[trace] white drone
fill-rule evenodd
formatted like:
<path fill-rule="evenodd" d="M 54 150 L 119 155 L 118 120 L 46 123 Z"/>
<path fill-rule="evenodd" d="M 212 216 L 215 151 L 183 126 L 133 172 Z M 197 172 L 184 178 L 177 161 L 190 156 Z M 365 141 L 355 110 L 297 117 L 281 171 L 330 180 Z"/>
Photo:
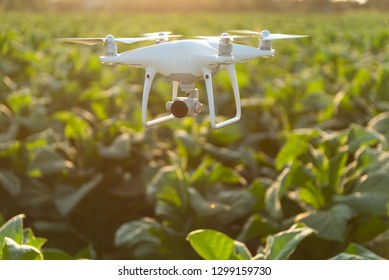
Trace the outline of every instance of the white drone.
<path fill-rule="evenodd" d="M 138 68 L 144 68 L 146 72 L 142 100 L 142 122 L 147 127 L 162 123 L 175 118 L 181 118 L 187 116 L 195 116 L 203 110 L 203 104 L 199 103 L 198 90 L 194 85 L 196 81 L 205 80 L 211 126 L 215 129 L 237 122 L 241 116 L 240 93 L 235 69 L 235 65 L 256 58 L 273 56 L 275 52 L 272 48 L 272 40 L 305 37 L 305 35 L 271 34 L 268 30 L 257 32 L 246 30 L 236 30 L 232 32 L 246 35 L 241 36 L 224 33 L 217 37 L 211 36 L 198 36 L 199 39 L 190 39 L 170 41 L 168 39 L 177 37 L 181 35 L 173 35 L 169 32 L 147 33 L 142 38 L 114 38 L 111 34 L 103 38 L 62 38 L 61 41 L 93 45 L 99 43 L 104 43 L 105 53 L 99 60 L 104 64 L 122 64 Z M 221 70 L 226 70 L 232 86 L 235 101 L 236 113 L 235 117 L 216 123 L 212 76 Z M 153 80 L 158 72 L 172 81 L 172 101 L 167 102 L 166 109 L 171 114 L 149 121 L 147 119 L 147 110 L 150 91 Z M 118 54 L 116 42 L 130 44 L 148 40 L 155 40 L 157 44 L 126 51 Z M 259 48 L 233 43 L 233 38 L 254 36 L 259 38 Z M 178 87 L 186 96 L 178 96 Z"/>

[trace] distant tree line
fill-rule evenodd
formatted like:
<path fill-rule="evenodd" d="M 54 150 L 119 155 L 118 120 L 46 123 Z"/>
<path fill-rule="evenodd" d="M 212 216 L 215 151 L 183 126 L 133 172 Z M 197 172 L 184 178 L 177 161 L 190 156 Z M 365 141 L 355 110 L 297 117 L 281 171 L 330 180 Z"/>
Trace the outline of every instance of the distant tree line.
<path fill-rule="evenodd" d="M 389 0 L 369 0 L 364 4 L 359 4 L 357 0 L 351 0 L 343 2 L 336 2 L 332 0 L 305 0 L 301 1 L 295 0 L 217 0 L 210 1 L 206 0 L 145 0 L 139 1 L 117 0 L 58 0 L 0 0 L 0 10 L 30 10 L 34 11 L 43 10 L 82 10 L 86 9 L 105 10 L 111 10 L 150 11 L 180 11 L 184 10 L 189 11 L 195 10 L 240 11 L 248 10 L 269 11 L 285 11 L 292 10 L 315 11 L 334 11 L 352 9 L 372 9 L 389 10 Z"/>

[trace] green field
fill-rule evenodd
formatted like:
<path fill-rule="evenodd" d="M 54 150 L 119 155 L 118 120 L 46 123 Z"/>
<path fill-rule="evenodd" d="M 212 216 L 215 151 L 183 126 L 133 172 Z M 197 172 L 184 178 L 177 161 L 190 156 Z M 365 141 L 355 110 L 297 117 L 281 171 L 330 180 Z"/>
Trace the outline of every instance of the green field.
<path fill-rule="evenodd" d="M 389 13 L 361 12 L 333 14 L 273 14 L 245 13 L 129 14 L 79 13 L 37 14 L 12 12 L 2 14 L 0 26 L 0 227 L 0 259 L 248 259 L 389 259 Z M 99 59 L 103 47 L 66 44 L 54 40 L 59 37 L 102 37 L 110 33 L 118 37 L 136 37 L 143 33 L 169 30 L 188 39 L 197 35 L 218 35 L 229 29 L 269 30 L 275 33 L 308 34 L 308 38 L 274 42 L 276 57 L 247 62 L 237 67 L 243 106 L 242 117 L 239 123 L 215 131 L 210 128 L 207 110 L 195 119 L 176 120 L 148 129 L 142 127 L 140 112 L 144 71 L 123 66 L 100 65 Z M 233 96 L 225 72 L 215 76 L 217 114 L 228 117 L 234 114 Z M 150 117 L 163 113 L 171 92 L 171 83 L 159 76 L 153 87 L 150 99 Z M 205 87 L 199 82 L 200 101 L 206 104 Z M 119 45 L 119 51 L 148 44 Z M 249 39 L 241 42 L 257 46 L 258 41 Z"/>

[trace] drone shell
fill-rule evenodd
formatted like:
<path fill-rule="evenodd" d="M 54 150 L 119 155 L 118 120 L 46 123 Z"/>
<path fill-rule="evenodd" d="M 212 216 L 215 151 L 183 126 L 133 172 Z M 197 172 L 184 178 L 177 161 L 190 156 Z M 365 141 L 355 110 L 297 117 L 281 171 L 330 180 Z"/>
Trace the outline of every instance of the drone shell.
<path fill-rule="evenodd" d="M 207 67 L 215 70 L 220 65 L 243 62 L 257 57 L 266 56 L 272 56 L 275 50 L 265 51 L 253 47 L 235 44 L 233 44 L 233 51 L 232 56 L 228 57 L 218 55 L 217 42 L 201 40 L 181 40 L 179 41 L 173 41 L 149 46 L 128 51 L 121 53 L 116 56 L 101 56 L 100 59 L 102 63 L 116 63 L 128 65 L 134 67 L 142 68 L 153 67 L 159 73 L 171 79 L 184 83 L 192 83 L 203 78 L 203 67 Z"/>

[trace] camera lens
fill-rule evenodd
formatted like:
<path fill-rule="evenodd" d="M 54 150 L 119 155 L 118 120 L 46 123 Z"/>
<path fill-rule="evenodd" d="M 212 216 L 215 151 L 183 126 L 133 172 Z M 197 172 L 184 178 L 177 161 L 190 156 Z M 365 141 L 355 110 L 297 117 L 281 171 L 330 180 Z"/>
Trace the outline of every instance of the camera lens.
<path fill-rule="evenodd" d="M 189 110 L 189 109 L 185 102 L 183 101 L 177 100 L 173 102 L 171 106 L 171 113 L 177 118 L 182 118 L 186 116 Z"/>

